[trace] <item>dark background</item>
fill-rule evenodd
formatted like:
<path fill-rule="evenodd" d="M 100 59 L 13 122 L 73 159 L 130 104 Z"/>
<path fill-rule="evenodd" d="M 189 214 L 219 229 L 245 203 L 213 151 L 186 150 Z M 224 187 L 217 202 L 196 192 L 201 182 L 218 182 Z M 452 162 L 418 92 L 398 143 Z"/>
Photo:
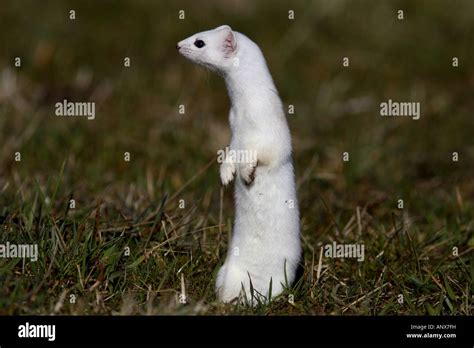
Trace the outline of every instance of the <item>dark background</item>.
<path fill-rule="evenodd" d="M 39 243 L 41 258 L 35 263 L 0 258 L 0 312 L 6 314 L 60 313 L 65 314 L 227 313 L 296 314 L 472 314 L 474 171 L 473 63 L 474 5 L 473 1 L 186 1 L 4 1 L 0 8 L 0 242 Z M 296 290 L 288 290 L 295 295 L 295 306 L 282 300 L 255 310 L 215 304 L 213 275 L 224 257 L 233 215 L 231 188 L 221 192 L 215 153 L 229 143 L 228 100 L 224 83 L 219 77 L 177 55 L 175 44 L 192 34 L 224 24 L 247 35 L 262 48 L 284 104 L 294 105 L 296 113 L 287 117 L 292 132 L 305 257 L 305 278 Z M 332 242 L 365 244 L 366 261 L 322 258 L 319 280 L 317 276 L 320 246 Z M 421 102 L 421 119 L 380 117 L 379 104 L 385 100 Z M 96 119 L 55 117 L 54 104 L 63 100 L 96 102 Z M 176 304 L 183 273 L 190 306 Z M 14 57 L 22 57 L 22 67 L 14 68 Z M 75 199 L 77 208 L 66 210 L 70 198 Z M 350 67 L 342 67 L 342 57 L 350 57 Z M 123 67 L 124 56 L 131 58 L 131 68 Z M 342 152 L 349 152 L 350 162 L 342 162 Z M 126 245 L 132 250 L 129 258 L 122 255 Z M 288 20 L 288 10 L 295 10 L 295 20 Z M 452 57 L 459 57 L 459 67 L 452 67 Z M 459 152 L 459 162 L 452 162 L 452 152 Z M 404 199 L 404 209 L 397 209 L 397 199 Z M 178 113 L 179 104 L 187 107 L 184 116 Z M 76 20 L 69 20 L 70 9 L 76 10 Z M 177 18 L 180 9 L 185 10 L 185 21 Z M 78 296 L 75 304 L 68 303 L 70 294 Z M 130 152 L 131 162 L 124 161 L 124 152 Z M 397 19 L 399 9 L 404 10 L 404 20 Z M 21 152 L 21 162 L 14 161 L 16 151 Z M 404 294 L 404 304 L 396 302 L 400 294 Z M 458 248 L 460 256 L 453 256 L 453 247 Z M 181 198 L 186 208 L 177 206 Z"/>

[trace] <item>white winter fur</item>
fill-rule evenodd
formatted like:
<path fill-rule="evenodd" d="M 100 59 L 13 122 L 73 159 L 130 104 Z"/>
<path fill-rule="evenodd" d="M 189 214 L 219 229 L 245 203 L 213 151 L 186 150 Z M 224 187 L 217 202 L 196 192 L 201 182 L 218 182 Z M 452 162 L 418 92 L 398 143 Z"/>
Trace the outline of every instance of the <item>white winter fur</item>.
<path fill-rule="evenodd" d="M 291 285 L 295 277 L 295 273 L 300 257 L 299 215 L 291 153 L 291 137 L 281 101 L 261 51 L 257 45 L 244 35 L 234 31 L 228 26 L 222 26 L 212 30 L 198 33 L 178 43 L 178 49 L 185 57 L 218 73 L 224 77 L 231 101 L 230 119 L 231 135 L 230 150 L 255 150 L 257 154 L 257 163 L 234 163 L 228 160 L 221 164 L 220 173 L 222 183 L 226 185 L 235 178 L 235 220 L 232 237 L 225 262 L 219 271 L 216 283 L 216 290 L 219 299 L 227 303 L 244 294 L 247 300 L 259 297 L 265 302 L 268 298 L 271 281 L 272 296 L 278 295 L 286 284 Z M 199 49 L 195 44 L 196 40 L 202 40 L 205 45 Z M 255 292 L 250 294 L 250 281 Z"/>

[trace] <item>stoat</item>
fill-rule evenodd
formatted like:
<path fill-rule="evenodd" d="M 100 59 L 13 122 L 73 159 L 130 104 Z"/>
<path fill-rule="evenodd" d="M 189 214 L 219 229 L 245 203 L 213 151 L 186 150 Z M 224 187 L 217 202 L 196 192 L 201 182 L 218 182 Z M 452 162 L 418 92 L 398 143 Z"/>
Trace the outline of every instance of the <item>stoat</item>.
<path fill-rule="evenodd" d="M 225 25 L 215 29 L 195 34 L 177 44 L 178 52 L 193 62 L 206 67 L 224 77 L 231 102 L 230 116 L 231 140 L 227 153 L 249 153 L 245 161 L 239 161 L 238 156 L 227 156 L 220 165 L 220 177 L 223 185 L 227 185 L 235 178 L 235 221 L 226 259 L 217 276 L 216 289 L 218 299 L 224 302 L 230 302 L 237 298 L 254 304 L 255 300 L 264 302 L 283 291 L 284 287 L 292 285 L 301 255 L 299 215 L 292 158 L 291 136 L 280 98 L 262 53 L 258 46 L 246 36 Z"/>

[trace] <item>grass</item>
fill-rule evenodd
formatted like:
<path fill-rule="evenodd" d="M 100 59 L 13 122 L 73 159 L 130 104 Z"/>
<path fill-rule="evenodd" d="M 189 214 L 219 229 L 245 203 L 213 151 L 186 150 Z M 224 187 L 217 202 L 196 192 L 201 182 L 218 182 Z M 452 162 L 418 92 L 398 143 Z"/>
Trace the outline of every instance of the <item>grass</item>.
<path fill-rule="evenodd" d="M 474 183 L 473 102 L 474 72 L 470 35 L 474 34 L 474 4 L 467 0 L 448 4 L 444 1 L 357 1 L 327 1 L 263 2 L 246 1 L 167 4 L 149 1 L 133 2 L 51 2 L 41 7 L 34 2 L 5 1 L 0 16 L 0 219 L 0 243 L 37 243 L 41 254 L 37 262 L 0 258 L 0 314 L 194 314 L 329 315 L 473 315 Z M 187 35 L 225 23 L 250 36 L 262 47 L 285 105 L 295 105 L 295 115 L 287 115 L 293 137 L 305 264 L 304 279 L 269 304 L 254 308 L 219 304 L 214 297 L 214 281 L 232 231 L 233 206 L 231 189 L 220 188 L 216 151 L 227 144 L 229 136 L 227 121 L 228 101 L 222 80 L 178 57 L 173 45 Z M 421 120 L 385 119 L 378 116 L 380 102 L 389 99 L 421 102 Z M 53 104 L 63 99 L 96 101 L 96 120 L 56 118 Z M 321 247 L 332 242 L 365 244 L 365 262 L 321 257 Z M 66 18 L 70 7 L 78 11 L 75 22 Z M 186 21 L 177 20 L 177 10 L 186 9 Z M 184 282 L 187 304 L 178 303 Z M 132 67 L 123 68 L 124 56 L 131 56 Z M 287 21 L 288 8 L 295 10 L 295 21 Z M 12 67 L 16 56 L 22 57 L 22 68 Z M 405 20 L 396 20 L 397 9 L 405 10 Z M 460 67 L 452 68 L 451 57 L 459 57 Z M 344 56 L 350 57 L 350 68 L 341 67 Z M 185 116 L 178 113 L 179 104 L 187 107 Z M 459 152 L 459 162 L 452 162 L 452 152 Z M 343 152 L 351 154 L 348 162 L 341 161 Z M 21 162 L 15 161 L 15 152 L 21 152 Z M 125 151 L 131 154 L 130 162 L 124 160 Z M 398 200 L 403 198 L 404 208 L 398 209 Z"/>

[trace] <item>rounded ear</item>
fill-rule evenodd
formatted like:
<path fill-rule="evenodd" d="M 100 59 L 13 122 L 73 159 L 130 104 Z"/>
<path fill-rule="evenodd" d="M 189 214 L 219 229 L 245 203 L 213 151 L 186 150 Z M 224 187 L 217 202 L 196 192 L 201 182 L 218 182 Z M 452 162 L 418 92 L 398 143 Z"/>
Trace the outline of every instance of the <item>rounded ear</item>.
<path fill-rule="evenodd" d="M 232 31 L 232 28 L 230 26 L 226 25 L 221 25 L 223 26 L 220 26 L 215 29 L 216 31 L 225 30 Z"/>
<path fill-rule="evenodd" d="M 220 29 L 224 31 L 222 47 L 226 58 L 230 57 L 231 56 L 236 52 L 237 48 L 237 41 L 235 36 L 232 30 L 229 26 L 225 25 L 226 26 L 219 27 Z"/>

